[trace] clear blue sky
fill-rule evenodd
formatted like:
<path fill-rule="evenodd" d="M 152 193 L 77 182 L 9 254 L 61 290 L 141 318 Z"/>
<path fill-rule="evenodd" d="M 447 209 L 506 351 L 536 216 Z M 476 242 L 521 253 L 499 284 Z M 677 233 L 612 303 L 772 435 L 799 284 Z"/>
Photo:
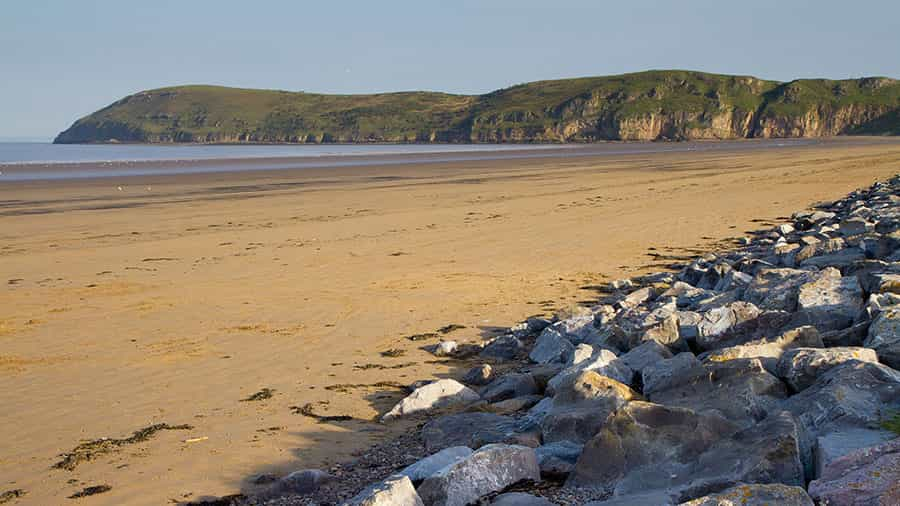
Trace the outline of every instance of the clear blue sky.
<path fill-rule="evenodd" d="M 874 74 L 900 78 L 900 0 L 751 0 L 641 1 L 489 0 L 243 1 L 215 0 L 1 0 L 0 15 L 0 137 L 51 137 L 78 118 L 132 92 L 168 85 L 198 83 L 342 93 L 427 89 L 464 93 L 482 92 L 532 80 L 673 68 L 753 75 L 778 80 L 806 77 L 847 78 Z"/>

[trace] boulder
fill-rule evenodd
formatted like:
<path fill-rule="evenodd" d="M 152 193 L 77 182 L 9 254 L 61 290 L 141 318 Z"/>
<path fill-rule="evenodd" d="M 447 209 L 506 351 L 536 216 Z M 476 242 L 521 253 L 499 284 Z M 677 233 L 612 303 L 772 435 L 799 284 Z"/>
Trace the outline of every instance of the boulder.
<path fill-rule="evenodd" d="M 586 343 L 576 345 L 572 353 L 565 363 L 569 366 L 576 365 L 592 357 L 595 352 L 595 348 L 593 345 Z"/>
<path fill-rule="evenodd" d="M 640 396 L 626 385 L 592 371 L 585 371 L 571 377 L 555 390 L 555 394 L 549 403 L 541 408 L 545 410 L 539 417 L 538 423 L 545 443 L 567 440 L 582 443 L 593 437 L 602 425 L 608 415 L 613 411 Z"/>
<path fill-rule="evenodd" d="M 422 428 L 421 435 L 428 452 L 434 452 L 446 448 L 456 446 L 466 446 L 472 448 L 478 448 L 486 444 L 495 443 L 509 443 L 524 444 L 530 446 L 540 446 L 540 434 L 526 431 L 520 431 L 520 425 L 514 418 L 486 412 L 472 412 L 443 416 L 430 421 Z"/>
<path fill-rule="evenodd" d="M 641 402 L 632 402 L 613 414 L 600 432 L 587 443 L 566 485 L 588 487 L 613 492 L 617 498 L 658 491 L 675 494 L 682 500 L 698 497 L 710 490 L 722 489 L 740 483 L 782 483 L 799 486 L 804 483 L 797 442 L 797 428 L 789 414 L 777 414 L 756 425 L 739 432 L 735 425 L 714 414 L 698 414 L 691 410 Z"/>
<path fill-rule="evenodd" d="M 472 454 L 473 450 L 465 446 L 456 446 L 443 449 L 436 453 L 422 459 L 401 470 L 399 474 L 406 476 L 416 485 L 445 467 L 466 458 Z"/>
<path fill-rule="evenodd" d="M 629 349 L 636 348 L 645 342 L 652 341 L 666 346 L 674 350 L 687 351 L 688 347 L 687 343 L 680 335 L 680 327 L 678 318 L 674 313 L 665 318 L 640 334 L 636 334 L 636 339 L 632 339 L 629 343 Z"/>
<path fill-rule="evenodd" d="M 746 289 L 744 298 L 761 309 L 776 310 L 791 312 L 796 311 L 797 299 L 800 286 L 812 280 L 813 272 L 809 271 L 787 268 L 761 269 Z"/>
<path fill-rule="evenodd" d="M 672 358 L 673 354 L 667 347 L 653 340 L 644 342 L 644 343 L 619 357 L 619 361 L 635 373 L 641 374 L 644 369 L 664 360 Z"/>
<path fill-rule="evenodd" d="M 517 397 L 540 393 L 534 379 L 530 374 L 514 373 L 510 373 L 498 377 L 482 389 L 481 393 L 481 397 L 489 403 L 493 403 L 510 399 Z"/>
<path fill-rule="evenodd" d="M 664 491 L 653 491 L 655 492 L 642 493 L 610 498 L 602 501 L 592 501 L 585 504 L 585 506 L 673 506 L 677 503 L 672 498 L 672 494 Z"/>
<path fill-rule="evenodd" d="M 348 506 L 425 506 L 409 478 L 403 475 L 393 475 L 383 481 L 370 486 L 345 503 Z"/>
<path fill-rule="evenodd" d="M 618 306 L 622 308 L 629 308 L 637 306 L 651 300 L 656 296 L 656 292 L 653 287 L 645 287 L 640 289 L 633 291 L 618 302 Z"/>
<path fill-rule="evenodd" d="M 434 409 L 463 406 L 480 400 L 480 396 L 475 391 L 452 379 L 442 379 L 415 389 L 412 393 L 401 401 L 382 417 L 383 421 L 416 413 L 423 413 Z"/>
<path fill-rule="evenodd" d="M 839 330 L 850 326 L 862 308 L 863 302 L 863 295 L 856 276 L 842 277 L 840 271 L 832 267 L 828 267 L 815 275 L 813 280 L 800 286 L 798 293 L 797 308 L 799 312 L 797 319 L 801 323 L 815 326 L 819 331 Z"/>
<path fill-rule="evenodd" d="M 838 227 L 838 231 L 844 236 L 854 236 L 866 233 L 874 229 L 874 224 L 868 222 L 862 218 L 857 217 L 853 218 L 849 218 L 841 221 Z"/>
<path fill-rule="evenodd" d="M 584 444 L 564 440 L 540 446 L 535 449 L 540 469 L 543 476 L 556 477 L 566 476 L 571 472 L 583 449 Z"/>
<path fill-rule="evenodd" d="M 334 479 L 333 476 L 326 472 L 318 469 L 307 469 L 295 471 L 271 483 L 262 493 L 256 495 L 261 499 L 287 495 L 306 495 L 314 493 L 324 484 Z"/>
<path fill-rule="evenodd" d="M 482 357 L 501 361 L 506 360 L 512 360 L 518 357 L 524 351 L 524 346 L 519 339 L 512 335 L 505 335 L 494 339 L 485 346 L 479 354 Z"/>
<path fill-rule="evenodd" d="M 696 344 L 703 349 L 708 350 L 727 345 L 732 334 L 741 332 L 744 327 L 752 326 L 755 328 L 755 320 L 760 314 L 759 310 L 755 305 L 745 302 L 734 302 L 710 310 L 704 313 L 701 320 L 697 325 L 696 336 Z"/>
<path fill-rule="evenodd" d="M 808 477 L 813 475 L 813 463 L 812 452 L 817 438 L 836 431 L 877 426 L 881 423 L 886 413 L 900 409 L 900 373 L 884 365 L 853 360 L 837 365 L 818 377 L 813 384 L 784 402 L 783 407 L 794 415 L 801 426 L 801 450 Z"/>
<path fill-rule="evenodd" d="M 425 503 L 431 506 L 465 506 L 488 494 L 501 491 L 513 484 L 527 480 L 540 481 L 540 472 L 534 449 L 515 445 L 492 444 L 481 448 L 465 459 L 451 464 L 425 480 L 419 487 L 418 491 Z"/>
<path fill-rule="evenodd" d="M 828 465 L 840 458 L 859 449 L 875 446 L 896 437 L 896 434 L 886 430 L 859 428 L 852 428 L 828 433 L 817 438 L 814 450 L 814 478 L 821 477 Z"/>
<path fill-rule="evenodd" d="M 703 374 L 704 370 L 701 363 L 692 352 L 683 352 L 671 358 L 647 365 L 642 372 L 643 395 L 649 396 L 656 392 L 663 391 L 684 383 L 695 377 Z"/>
<path fill-rule="evenodd" d="M 489 404 L 483 408 L 488 412 L 500 414 L 511 414 L 529 409 L 545 398 L 545 397 L 535 394 L 533 395 L 526 395 L 505 400 Z"/>
<path fill-rule="evenodd" d="M 633 377 L 633 372 L 623 362 L 618 360 L 616 355 L 610 351 L 605 349 L 600 349 L 589 359 L 572 366 L 565 368 L 547 382 L 547 393 L 552 396 L 561 385 L 582 372 L 588 371 L 592 371 L 625 384 L 630 384 Z"/>
<path fill-rule="evenodd" d="M 780 484 L 741 484 L 720 492 L 682 503 L 678 506 L 796 506 L 815 506 L 804 488 L 797 486 L 792 486 Z"/>
<path fill-rule="evenodd" d="M 813 384 L 818 377 L 834 367 L 848 361 L 853 360 L 876 363 L 878 359 L 874 351 L 868 348 L 856 347 L 810 348 L 801 347 L 788 350 L 778 360 L 776 368 L 776 375 L 784 380 L 796 391 L 800 391 Z"/>
<path fill-rule="evenodd" d="M 684 375 L 682 382 L 675 384 L 664 390 L 657 390 L 647 395 L 651 401 L 662 404 L 689 408 L 699 412 L 714 410 L 726 418 L 742 425 L 748 425 L 760 421 L 777 410 L 782 400 L 787 397 L 787 389 L 783 383 L 765 370 L 760 360 L 755 359 L 736 359 L 718 363 L 707 363 L 699 370 L 695 369 Z"/>
<path fill-rule="evenodd" d="M 808 489 L 810 496 L 820 504 L 827 505 L 875 505 L 884 506 L 900 504 L 900 437 L 874 447 L 857 450 L 834 461 L 827 466 L 819 479 L 811 482 Z"/>
<path fill-rule="evenodd" d="M 878 314 L 870 325 L 864 345 L 875 350 L 880 361 L 895 369 L 900 370 L 900 306 L 894 306 L 885 309 Z"/>
<path fill-rule="evenodd" d="M 564 362 L 574 353 L 574 345 L 554 327 L 547 327 L 538 338 L 529 356 L 532 361 L 539 364 L 548 363 Z"/>
<path fill-rule="evenodd" d="M 703 354 L 700 358 L 708 362 L 722 362 L 742 358 L 758 358 L 768 372 L 776 375 L 778 361 L 786 350 L 799 347 L 820 348 L 824 346 L 821 338 L 815 327 L 807 326 L 790 330 L 773 339 L 756 340 L 745 344 L 723 348 Z"/>
<path fill-rule="evenodd" d="M 553 506 L 554 504 L 547 499 L 520 492 L 511 492 L 499 495 L 491 502 L 491 506 Z"/>
<path fill-rule="evenodd" d="M 482 386 L 488 384 L 493 377 L 493 368 L 487 364 L 481 364 L 483 365 L 476 366 L 470 369 L 462 378 L 462 382 L 469 385 L 478 386 Z"/>

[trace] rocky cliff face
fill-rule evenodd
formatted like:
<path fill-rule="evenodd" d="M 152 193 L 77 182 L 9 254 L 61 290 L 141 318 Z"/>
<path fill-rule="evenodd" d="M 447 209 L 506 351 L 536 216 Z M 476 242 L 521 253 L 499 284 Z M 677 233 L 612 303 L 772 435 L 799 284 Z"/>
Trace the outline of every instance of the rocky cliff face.
<path fill-rule="evenodd" d="M 465 142 L 589 142 L 603 140 L 628 140 L 633 141 L 832 136 L 850 134 L 897 135 L 900 131 L 900 81 L 884 78 L 868 78 L 842 81 L 804 80 L 781 83 L 740 76 L 728 76 L 680 71 L 655 71 L 617 76 L 527 83 L 476 97 L 421 92 L 374 95 L 338 96 L 209 87 L 179 87 L 134 94 L 82 119 L 57 137 L 57 143 L 100 142 L 192 143 Z"/>

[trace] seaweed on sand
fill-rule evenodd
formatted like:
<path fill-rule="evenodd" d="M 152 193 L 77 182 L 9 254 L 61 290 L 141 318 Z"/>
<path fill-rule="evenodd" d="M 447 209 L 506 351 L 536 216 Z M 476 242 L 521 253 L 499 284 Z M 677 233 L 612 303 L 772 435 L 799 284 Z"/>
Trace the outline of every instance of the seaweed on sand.
<path fill-rule="evenodd" d="M 166 423 L 160 423 L 137 430 L 129 437 L 120 439 L 108 438 L 101 438 L 81 443 L 68 453 L 61 454 L 62 460 L 53 465 L 53 468 L 72 471 L 80 464 L 97 458 L 105 454 L 110 453 L 121 447 L 146 441 L 153 437 L 158 432 L 164 430 L 192 430 L 193 426 L 185 424 L 172 426 Z"/>

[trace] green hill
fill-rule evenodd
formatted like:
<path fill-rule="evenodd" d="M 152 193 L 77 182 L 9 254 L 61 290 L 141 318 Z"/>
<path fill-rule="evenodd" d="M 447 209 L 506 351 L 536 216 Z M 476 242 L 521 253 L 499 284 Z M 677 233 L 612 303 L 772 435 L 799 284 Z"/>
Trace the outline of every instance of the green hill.
<path fill-rule="evenodd" d="M 181 86 L 147 91 L 128 96 L 76 122 L 56 138 L 55 143 L 128 142 L 161 143 L 185 142 L 206 143 L 439 142 L 587 142 L 599 140 L 652 140 L 725 139 L 759 137 L 811 137 L 850 134 L 893 135 L 900 133 L 900 81 L 882 77 L 847 80 L 799 80 L 783 83 L 744 76 L 730 76 L 687 71 L 652 71 L 622 75 L 533 82 L 474 96 L 427 92 L 407 92 L 361 95 L 335 95 L 208 86 Z"/>

